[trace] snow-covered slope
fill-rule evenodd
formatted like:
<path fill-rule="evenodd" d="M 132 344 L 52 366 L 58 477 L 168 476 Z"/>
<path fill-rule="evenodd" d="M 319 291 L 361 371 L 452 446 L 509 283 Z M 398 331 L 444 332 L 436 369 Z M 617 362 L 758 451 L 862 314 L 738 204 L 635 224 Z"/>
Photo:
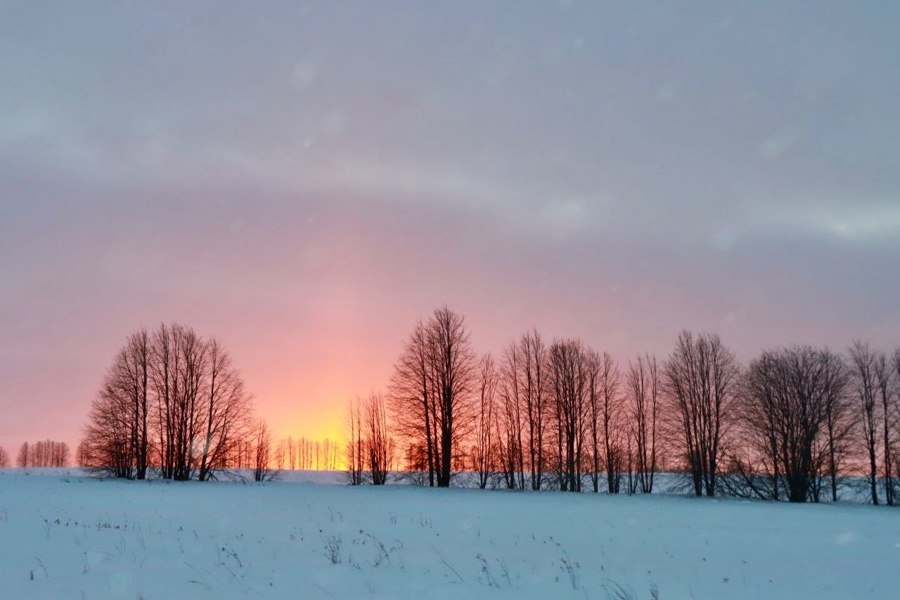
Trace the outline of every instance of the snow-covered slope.
<path fill-rule="evenodd" d="M 517 598 L 652 598 L 655 589 L 661 599 L 787 598 L 798 599 L 900 598 L 900 513 L 897 509 L 845 504 L 808 506 L 666 496 L 631 497 L 584 494 L 494 492 L 458 489 L 442 490 L 397 486 L 379 488 L 288 482 L 257 484 L 99 481 L 71 474 L 31 475 L 8 469 L 0 477 L 0 598 L 145 598 Z"/>

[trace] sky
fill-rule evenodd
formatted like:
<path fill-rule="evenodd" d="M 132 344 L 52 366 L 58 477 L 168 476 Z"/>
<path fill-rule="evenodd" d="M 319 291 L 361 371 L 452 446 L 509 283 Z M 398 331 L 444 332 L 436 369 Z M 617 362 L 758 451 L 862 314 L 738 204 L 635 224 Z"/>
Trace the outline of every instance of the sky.
<path fill-rule="evenodd" d="M 21 442 L 50 438 L 76 445 L 92 401 L 117 350 L 136 329 L 177 321 L 223 342 L 276 436 L 337 437 L 349 399 L 383 389 L 414 323 L 444 304 L 464 315 L 477 351 L 498 354 L 510 340 L 535 327 L 547 338 L 577 337 L 623 362 L 645 351 L 665 358 L 681 329 L 718 333 L 744 362 L 767 348 L 803 342 L 842 350 L 858 338 L 886 350 L 900 346 L 900 20 L 898 3 L 682 2 L 366 2 L 58 2 L 0 0 L 0 443 L 13 457 Z"/>

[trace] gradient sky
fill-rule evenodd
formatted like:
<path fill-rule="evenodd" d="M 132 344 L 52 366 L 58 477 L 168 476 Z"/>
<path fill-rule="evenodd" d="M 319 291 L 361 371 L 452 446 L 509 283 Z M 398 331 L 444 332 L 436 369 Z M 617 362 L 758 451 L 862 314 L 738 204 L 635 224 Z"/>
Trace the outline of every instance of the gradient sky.
<path fill-rule="evenodd" d="M 766 347 L 803 342 L 843 349 L 857 337 L 886 349 L 900 345 L 900 8 L 897 2 L 738 3 L 470 2 L 55 2 L 0 0 L 0 442 L 13 456 L 21 442 L 53 437 L 74 446 L 106 368 L 131 331 L 177 321 L 219 338 L 230 351 L 277 436 L 334 437 L 350 398 L 383 388 L 412 325 L 444 302 L 466 316 L 477 350 L 499 352 L 507 341 L 534 326 L 547 337 L 577 336 L 623 361 L 643 351 L 667 355 L 679 330 L 717 331 L 744 361 Z"/>

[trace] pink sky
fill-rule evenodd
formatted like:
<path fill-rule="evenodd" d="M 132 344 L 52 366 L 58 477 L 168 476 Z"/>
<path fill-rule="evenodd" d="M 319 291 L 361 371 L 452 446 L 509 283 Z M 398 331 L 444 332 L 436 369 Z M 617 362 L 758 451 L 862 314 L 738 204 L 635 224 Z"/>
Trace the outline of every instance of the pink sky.
<path fill-rule="evenodd" d="M 222 339 L 277 435 L 316 438 L 338 435 L 348 399 L 384 388 L 406 336 L 416 321 L 444 303 L 466 316 L 478 351 L 499 353 L 510 339 L 535 326 L 549 339 L 575 335 L 624 362 L 641 352 L 666 356 L 679 330 L 717 331 L 744 361 L 767 347 L 804 342 L 843 350 L 856 337 L 888 350 L 900 344 L 900 174 L 899 74 L 893 63 L 897 9 L 755 7 L 755 3 L 709 7 L 696 11 L 570 3 L 456 3 L 440 7 L 400 1 L 384 3 L 217 5 L 163 2 L 134 6 L 0 4 L 0 276 L 0 444 L 14 456 L 21 442 L 50 438 L 74 445 L 105 371 L 129 332 L 175 320 Z"/>

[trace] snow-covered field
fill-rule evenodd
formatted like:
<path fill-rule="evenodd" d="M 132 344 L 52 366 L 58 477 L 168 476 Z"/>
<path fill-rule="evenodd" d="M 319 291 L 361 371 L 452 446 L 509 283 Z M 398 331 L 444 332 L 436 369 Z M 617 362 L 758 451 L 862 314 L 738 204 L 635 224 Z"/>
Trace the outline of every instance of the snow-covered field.
<path fill-rule="evenodd" d="M 339 598 L 622 598 L 699 599 L 823 599 L 900 598 L 900 510 L 852 504 L 806 506 L 674 496 L 623 496 L 498 492 L 462 489 L 440 490 L 401 486 L 347 488 L 336 475 L 300 474 L 292 481 L 259 484 L 102 481 L 60 472 L 26 474 L 14 469 L 0 472 L 0 596 L 5 599 Z"/>

